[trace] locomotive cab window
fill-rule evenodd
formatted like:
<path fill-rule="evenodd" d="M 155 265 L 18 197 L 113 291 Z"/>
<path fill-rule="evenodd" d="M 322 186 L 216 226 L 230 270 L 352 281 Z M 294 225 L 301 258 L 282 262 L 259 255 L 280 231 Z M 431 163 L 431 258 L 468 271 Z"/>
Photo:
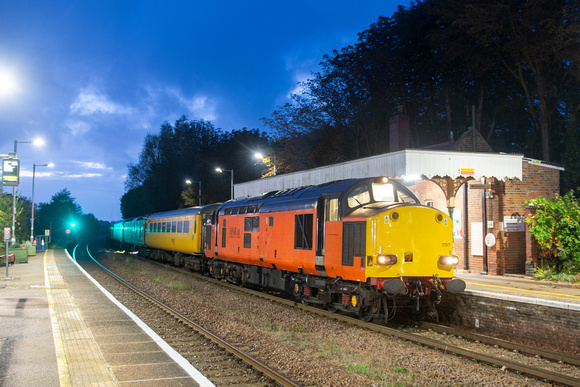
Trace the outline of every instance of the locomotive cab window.
<path fill-rule="evenodd" d="M 355 208 L 370 202 L 371 198 L 368 186 L 364 185 L 355 189 L 348 195 L 347 200 L 348 206 L 351 208 Z"/>
<path fill-rule="evenodd" d="M 372 183 L 373 194 L 374 200 L 378 202 L 396 202 L 395 195 L 395 190 L 393 184 L 376 183 Z"/>

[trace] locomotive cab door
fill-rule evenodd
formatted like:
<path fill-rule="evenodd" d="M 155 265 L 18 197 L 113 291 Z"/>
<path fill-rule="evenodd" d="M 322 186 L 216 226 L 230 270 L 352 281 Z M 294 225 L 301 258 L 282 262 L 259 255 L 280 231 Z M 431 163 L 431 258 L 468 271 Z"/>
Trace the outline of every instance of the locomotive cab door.
<path fill-rule="evenodd" d="M 327 196 L 323 196 L 318 200 L 317 207 L 317 220 L 316 243 L 316 270 L 322 275 L 326 275 L 325 260 L 325 255 L 326 251 L 325 247 L 327 230 L 326 225 L 326 221 L 338 221 L 338 198 L 330 198 Z"/>

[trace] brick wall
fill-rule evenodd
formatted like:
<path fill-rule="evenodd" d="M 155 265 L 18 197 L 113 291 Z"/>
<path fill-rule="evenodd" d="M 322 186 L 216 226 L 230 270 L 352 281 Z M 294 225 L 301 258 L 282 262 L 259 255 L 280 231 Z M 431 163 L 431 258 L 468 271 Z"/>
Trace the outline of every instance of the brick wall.
<path fill-rule="evenodd" d="M 537 265 L 537 254 L 525 231 L 515 231 L 505 230 L 505 221 L 525 216 L 524 204 L 526 200 L 542 196 L 553 199 L 559 191 L 560 170 L 548 166 L 531 163 L 524 159 L 522 167 L 522 180 L 512 179 L 502 180 L 492 177 L 485 180 L 493 186 L 486 199 L 487 233 L 493 233 L 496 239 L 495 247 L 487 247 L 487 272 L 494 275 L 513 274 L 530 274 Z M 467 258 L 464 251 L 465 241 L 465 218 L 464 197 L 466 188 L 464 184 L 458 191 L 455 198 L 455 215 L 461 218 L 459 225 L 460 231 L 454 234 L 454 253 L 461 259 L 457 268 L 477 273 L 484 271 L 483 253 L 472 254 L 474 236 L 473 223 L 482 223 L 482 189 L 467 189 L 467 199 L 468 203 L 467 214 L 469 238 Z M 433 202 L 433 206 L 449 214 L 445 196 L 441 188 L 432 181 L 419 180 L 411 189 L 424 205 L 428 201 Z M 481 246 L 479 250 L 483 249 L 483 236 L 478 235 L 483 233 L 479 228 L 475 240 Z M 468 186 L 482 182 L 473 180 L 467 183 Z"/>
<path fill-rule="evenodd" d="M 520 339 L 525 341 L 532 340 L 537 343 L 554 350 L 580 351 L 580 312 L 572 310 L 532 304 L 476 296 L 465 294 L 448 294 L 439 307 L 441 322 L 461 326 L 475 328 L 476 318 L 479 325 L 478 329 L 484 332 L 490 332 Z"/>

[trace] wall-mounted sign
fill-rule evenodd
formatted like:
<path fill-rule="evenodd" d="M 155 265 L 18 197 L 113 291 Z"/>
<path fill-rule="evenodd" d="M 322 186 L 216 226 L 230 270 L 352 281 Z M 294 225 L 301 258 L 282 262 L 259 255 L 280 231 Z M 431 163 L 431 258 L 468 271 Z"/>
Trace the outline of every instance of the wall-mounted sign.
<path fill-rule="evenodd" d="M 476 173 L 474 173 L 474 168 L 460 168 L 459 170 L 459 174 L 462 176 L 472 176 Z"/>
<path fill-rule="evenodd" d="M 19 186 L 19 159 L 15 158 L 4 158 L 2 165 L 2 186 Z"/>
<path fill-rule="evenodd" d="M 504 216 L 504 231 L 507 232 L 521 232 L 525 231 L 525 227 L 524 218 L 523 216 Z"/>

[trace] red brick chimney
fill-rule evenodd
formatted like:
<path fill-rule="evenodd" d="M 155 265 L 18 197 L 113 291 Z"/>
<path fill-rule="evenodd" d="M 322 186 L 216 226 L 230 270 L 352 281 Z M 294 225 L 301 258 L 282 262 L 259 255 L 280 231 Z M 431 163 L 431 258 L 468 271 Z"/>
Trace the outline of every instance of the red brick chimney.
<path fill-rule="evenodd" d="M 410 147 L 410 120 L 408 115 L 404 113 L 404 106 L 397 106 L 396 110 L 396 114 L 390 118 L 389 124 L 390 134 L 390 152 L 407 149 Z"/>

